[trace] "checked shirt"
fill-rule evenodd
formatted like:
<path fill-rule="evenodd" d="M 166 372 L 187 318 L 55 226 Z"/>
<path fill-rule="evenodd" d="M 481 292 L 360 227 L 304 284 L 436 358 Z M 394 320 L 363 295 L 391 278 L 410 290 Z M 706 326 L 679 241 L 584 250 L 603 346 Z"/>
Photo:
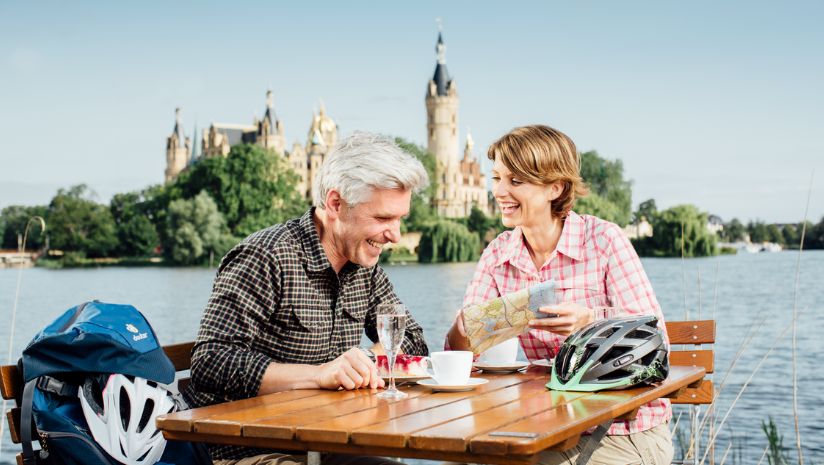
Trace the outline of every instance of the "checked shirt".
<path fill-rule="evenodd" d="M 186 399 L 193 408 L 253 397 L 258 393 L 265 370 L 271 362 L 290 364 L 321 364 L 331 361 L 359 344 L 362 333 L 377 344 L 376 306 L 381 303 L 401 303 L 383 270 L 379 266 L 365 267 L 348 262 L 337 274 L 325 254 L 313 221 L 313 207 L 303 217 L 256 232 L 247 238 L 224 257 L 220 265 L 192 353 L 191 384 L 186 392 Z M 402 350 L 406 354 L 424 355 L 428 353 L 420 325 L 409 315 Z M 214 459 L 238 459 L 274 451 L 213 444 L 209 448 Z"/>
<path fill-rule="evenodd" d="M 589 215 L 581 216 L 569 211 L 556 249 L 540 270 L 536 269 L 524 242 L 520 227 L 502 233 L 484 251 L 465 294 L 464 307 L 475 305 L 528 287 L 552 279 L 556 281 L 556 296 L 559 302 L 575 302 L 591 309 L 617 307 L 633 315 L 656 315 L 659 319 L 658 327 L 664 332 L 666 343 L 669 345 L 661 309 L 637 254 L 623 232 L 617 225 Z M 625 435 L 650 429 L 673 417 L 668 399 L 658 399 L 641 407 L 634 421 L 615 421 L 608 434 Z M 530 330 L 520 336 L 521 346 L 530 361 L 553 357 L 566 338 L 547 331 Z"/>

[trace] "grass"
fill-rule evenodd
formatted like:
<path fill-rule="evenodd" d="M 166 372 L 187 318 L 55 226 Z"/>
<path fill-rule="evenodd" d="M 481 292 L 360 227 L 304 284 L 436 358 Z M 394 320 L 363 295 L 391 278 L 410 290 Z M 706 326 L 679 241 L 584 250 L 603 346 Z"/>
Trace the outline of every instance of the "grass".
<path fill-rule="evenodd" d="M 788 465 L 789 461 L 789 452 L 783 447 L 783 434 L 780 433 L 771 416 L 770 416 L 767 423 L 762 420 L 762 428 L 767 437 L 769 443 L 767 455 L 768 463 L 771 465 Z"/>
<path fill-rule="evenodd" d="M 162 267 L 175 266 L 168 262 L 162 259 L 153 261 L 150 257 L 130 257 L 108 258 L 101 258 L 93 259 L 81 257 L 67 257 L 59 259 L 41 258 L 36 262 L 36 266 L 51 269 L 96 268 L 114 266 L 141 267 Z"/>

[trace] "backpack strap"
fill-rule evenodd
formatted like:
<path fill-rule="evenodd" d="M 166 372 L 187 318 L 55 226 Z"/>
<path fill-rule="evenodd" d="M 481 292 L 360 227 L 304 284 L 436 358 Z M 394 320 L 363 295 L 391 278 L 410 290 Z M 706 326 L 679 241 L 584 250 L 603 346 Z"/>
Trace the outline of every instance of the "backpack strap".
<path fill-rule="evenodd" d="M 34 379 L 27 382 L 24 388 L 22 400 L 21 425 L 21 439 L 23 451 L 23 463 L 26 465 L 36 465 L 32 444 L 31 432 L 32 430 L 32 407 L 34 391 L 37 385 L 38 379 Z"/>

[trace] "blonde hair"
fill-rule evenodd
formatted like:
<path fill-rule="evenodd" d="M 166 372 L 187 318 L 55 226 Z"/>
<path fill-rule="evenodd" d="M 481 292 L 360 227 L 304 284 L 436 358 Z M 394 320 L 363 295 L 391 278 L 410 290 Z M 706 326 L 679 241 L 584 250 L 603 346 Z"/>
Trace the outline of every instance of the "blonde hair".
<path fill-rule="evenodd" d="M 564 185 L 563 193 L 552 203 L 551 210 L 553 217 L 564 219 L 573 206 L 576 198 L 588 195 L 590 191 L 580 174 L 581 166 L 580 156 L 573 141 L 558 130 L 542 125 L 534 125 L 516 128 L 492 143 L 488 151 L 488 158 L 493 161 L 500 157 L 501 162 L 517 177 L 524 181 L 541 185 L 548 185 L 560 180 Z"/>

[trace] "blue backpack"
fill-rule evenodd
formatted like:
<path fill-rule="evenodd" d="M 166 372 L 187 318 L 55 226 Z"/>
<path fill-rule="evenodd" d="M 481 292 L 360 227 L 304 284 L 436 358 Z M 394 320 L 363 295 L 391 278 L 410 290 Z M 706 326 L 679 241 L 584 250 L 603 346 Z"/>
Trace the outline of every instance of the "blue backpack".
<path fill-rule="evenodd" d="M 116 465 L 120 463 L 105 451 L 95 440 L 87 422 L 78 394 L 80 388 L 91 379 L 105 379 L 105 375 L 118 374 L 146 379 L 148 383 L 170 384 L 174 382 L 175 368 L 162 349 L 152 328 L 142 314 L 134 306 L 109 304 L 94 301 L 84 303 L 67 311 L 47 326 L 28 344 L 17 366 L 25 383 L 22 401 L 21 429 L 24 463 L 31 465 L 36 463 L 31 442 L 31 421 L 33 417 L 41 438 L 36 438 L 41 444 L 40 459 L 54 465 Z M 168 441 L 158 463 L 168 463 L 180 465 L 211 465 L 212 461 L 202 444 Z M 178 394 L 174 401 L 185 408 L 185 403 Z"/>

